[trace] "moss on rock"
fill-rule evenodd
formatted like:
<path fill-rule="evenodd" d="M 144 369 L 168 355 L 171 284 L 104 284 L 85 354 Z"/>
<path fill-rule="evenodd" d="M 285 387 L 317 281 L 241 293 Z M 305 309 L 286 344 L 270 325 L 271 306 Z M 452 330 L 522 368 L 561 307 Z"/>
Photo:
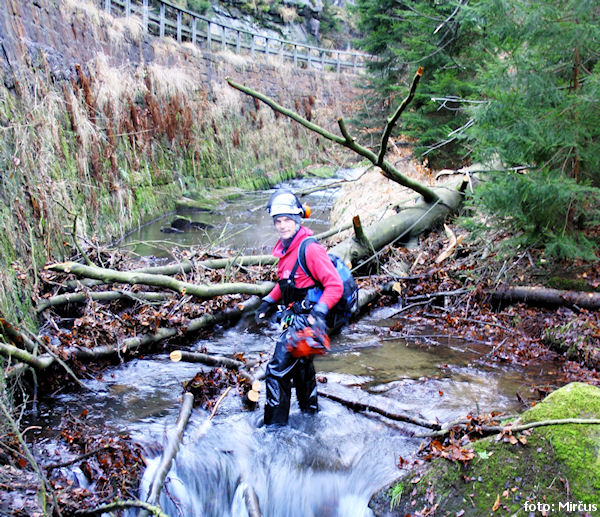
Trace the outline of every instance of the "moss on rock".
<path fill-rule="evenodd" d="M 567 424 L 541 427 L 532 430 L 525 443 L 510 444 L 491 436 L 470 444 L 475 453 L 474 459 L 466 464 L 453 463 L 441 458 L 432 461 L 423 472 L 413 472 L 392 487 L 378 493 L 372 500 L 372 508 L 377 516 L 407 515 L 436 506 L 435 515 L 462 515 L 469 516 L 530 514 L 541 515 L 542 504 L 552 515 L 600 515 L 600 425 Z M 520 423 L 569 418 L 600 418 L 600 389 L 591 385 L 572 383 L 556 391 L 521 416 Z"/>

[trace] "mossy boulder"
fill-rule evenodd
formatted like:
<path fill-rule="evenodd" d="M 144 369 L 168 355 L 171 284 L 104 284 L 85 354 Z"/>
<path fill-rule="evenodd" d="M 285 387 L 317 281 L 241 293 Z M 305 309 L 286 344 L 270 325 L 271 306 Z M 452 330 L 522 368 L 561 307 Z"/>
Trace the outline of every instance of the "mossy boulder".
<path fill-rule="evenodd" d="M 435 515 L 453 516 L 457 515 L 474 516 L 542 515 L 542 509 L 549 515 L 600 515 L 600 425 L 563 424 L 536 428 L 521 442 L 514 444 L 506 443 L 493 436 L 474 442 L 471 446 L 475 454 L 474 459 L 465 464 L 453 463 L 441 458 L 432 461 L 424 471 L 411 473 L 394 485 L 376 494 L 370 504 L 376 516 L 401 516 L 435 508 Z M 580 383 L 572 383 L 557 390 L 521 416 L 519 423 L 570 418 L 600 419 L 600 388 Z"/>

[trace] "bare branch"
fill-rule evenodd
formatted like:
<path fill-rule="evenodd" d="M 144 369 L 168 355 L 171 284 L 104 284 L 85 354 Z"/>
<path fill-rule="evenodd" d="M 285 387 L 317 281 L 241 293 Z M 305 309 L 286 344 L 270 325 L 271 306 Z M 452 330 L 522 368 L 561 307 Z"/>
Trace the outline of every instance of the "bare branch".
<path fill-rule="evenodd" d="M 424 67 L 419 67 L 413 79 L 408 95 L 402 102 L 393 115 L 388 119 L 381 139 L 380 148 L 376 164 L 380 166 L 384 159 L 385 154 L 387 150 L 388 141 L 393 127 L 401 115 L 413 98 L 417 87 L 424 70 Z"/>
<path fill-rule="evenodd" d="M 383 159 L 384 147 L 380 151 L 380 157 L 365 147 L 360 145 L 349 134 L 342 118 L 337 119 L 343 137 L 334 134 L 319 126 L 308 121 L 296 113 L 281 106 L 271 99 L 247 87 L 237 83 L 227 77 L 229 85 L 242 92 L 264 102 L 276 111 L 291 118 L 312 131 L 336 143 L 352 150 L 356 153 L 366 158 L 372 163 L 380 167 L 384 176 L 422 195 L 426 202 L 431 203 L 438 201 L 440 197 L 432 189 L 410 178 L 399 171 L 391 164 Z M 403 104 L 392 117 L 388 123 L 390 129 L 412 98 L 414 91 L 411 92 Z M 415 89 L 419 79 L 414 79 L 413 84 Z M 382 143 L 387 146 L 388 135 Z M 420 76 L 418 71 L 416 76 Z"/>

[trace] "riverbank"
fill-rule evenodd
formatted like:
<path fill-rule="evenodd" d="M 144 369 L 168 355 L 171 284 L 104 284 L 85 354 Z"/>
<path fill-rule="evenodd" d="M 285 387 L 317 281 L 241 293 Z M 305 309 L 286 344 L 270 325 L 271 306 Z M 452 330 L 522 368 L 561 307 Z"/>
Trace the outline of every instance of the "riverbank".
<path fill-rule="evenodd" d="M 436 329 L 442 334 L 488 344 L 489 350 L 484 359 L 490 363 L 532 365 L 541 359 L 555 363 L 554 383 L 542 386 L 525 386 L 514 396 L 523 403 L 521 421 L 581 417 L 597 419 L 600 415 L 594 401 L 598 398 L 600 342 L 600 313 L 567 304 L 560 306 L 501 302 L 492 295 L 503 287 L 522 286 L 594 293 L 600 284 L 600 270 L 597 263 L 550 263 L 537 249 L 502 254 L 500 245 L 506 234 L 472 236 L 455 220 L 449 220 L 445 229 L 437 228 L 408 247 L 394 247 L 388 252 L 386 267 L 404 307 L 398 313 L 397 330 L 417 324 Z M 525 433 L 513 446 L 509 431 L 501 440 L 494 438 L 468 443 L 479 435 L 475 432 L 440 438 L 433 447 L 430 442 L 417 457 L 399 461 L 398 481 L 375 495 L 371 505 L 377 516 L 425 515 L 511 515 L 523 510 L 538 511 L 574 505 L 568 511 L 578 515 L 597 515 L 597 509 L 597 453 L 588 453 L 573 444 L 595 443 L 598 426 L 579 426 L 575 425 Z M 344 189 L 334 213 L 338 217 L 359 213 L 362 220 L 372 222 L 390 213 L 410 197 L 402 188 L 370 170 Z M 480 415 L 463 416 L 489 424 L 495 419 L 482 406 Z M 531 409 L 525 399 L 533 394 L 542 402 Z M 425 169 L 421 174 L 421 181 L 433 180 Z M 405 169 L 415 171 L 416 165 L 407 165 Z M 571 449 L 572 456 L 563 452 Z"/>

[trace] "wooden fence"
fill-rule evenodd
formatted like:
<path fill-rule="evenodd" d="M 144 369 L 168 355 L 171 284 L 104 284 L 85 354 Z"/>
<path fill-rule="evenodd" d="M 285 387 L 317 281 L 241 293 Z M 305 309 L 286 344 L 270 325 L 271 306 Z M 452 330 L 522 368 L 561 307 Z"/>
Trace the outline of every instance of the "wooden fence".
<path fill-rule="evenodd" d="M 282 63 L 292 63 L 296 67 L 326 71 L 362 73 L 372 56 L 362 53 L 321 48 L 262 35 L 235 28 L 213 21 L 201 15 L 179 7 L 165 0 L 96 0 L 107 13 L 127 17 L 138 16 L 141 20 L 144 31 L 160 37 L 171 37 L 180 43 L 189 42 L 210 52 L 229 50 L 239 54 L 249 55 L 254 60 L 260 55 L 266 62 L 277 59 Z"/>

